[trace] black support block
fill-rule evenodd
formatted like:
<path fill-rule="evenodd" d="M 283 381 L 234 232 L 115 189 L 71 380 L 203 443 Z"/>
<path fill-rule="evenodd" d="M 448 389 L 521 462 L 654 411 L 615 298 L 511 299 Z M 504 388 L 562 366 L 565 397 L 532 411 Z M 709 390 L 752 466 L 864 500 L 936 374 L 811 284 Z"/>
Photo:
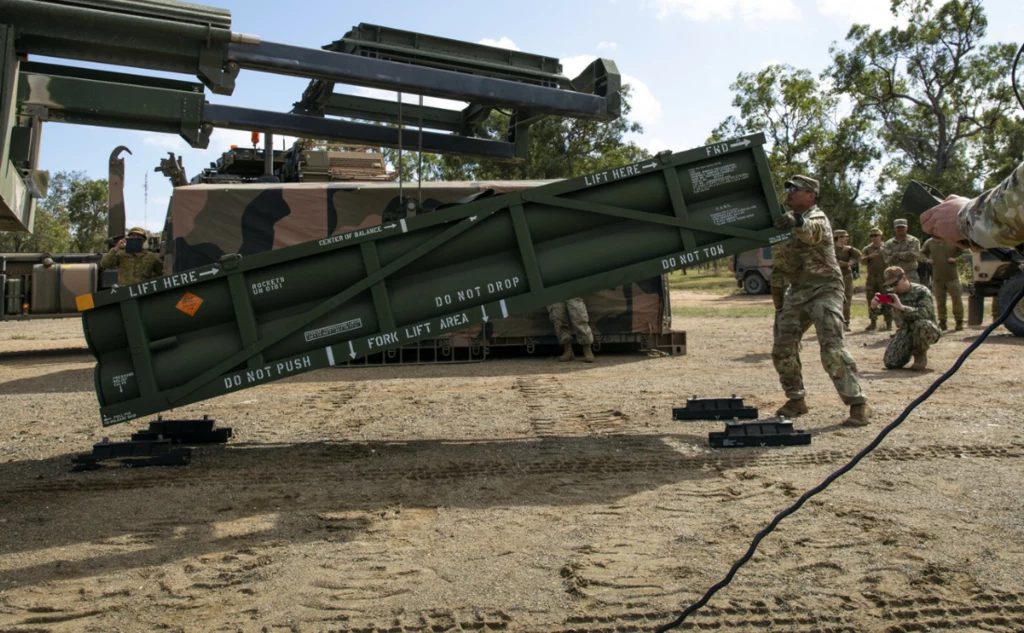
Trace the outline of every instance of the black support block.
<path fill-rule="evenodd" d="M 794 429 L 791 421 L 781 418 L 775 418 L 753 422 L 726 421 L 726 432 L 709 432 L 709 443 L 712 448 L 729 448 L 807 445 L 811 444 L 811 436 L 802 429 Z"/>
<path fill-rule="evenodd" d="M 753 407 L 743 405 L 743 399 L 734 395 L 728 398 L 699 398 L 693 397 L 687 400 L 686 408 L 673 408 L 673 420 L 711 420 L 756 419 L 759 411 Z"/>

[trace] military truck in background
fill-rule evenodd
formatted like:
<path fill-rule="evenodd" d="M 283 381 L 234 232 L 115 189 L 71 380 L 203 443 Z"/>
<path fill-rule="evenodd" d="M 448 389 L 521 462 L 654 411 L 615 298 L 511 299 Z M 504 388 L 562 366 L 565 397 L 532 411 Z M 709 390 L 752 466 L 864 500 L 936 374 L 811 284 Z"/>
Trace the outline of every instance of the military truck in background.
<path fill-rule="evenodd" d="M 729 256 L 728 261 L 729 269 L 734 273 L 738 287 L 743 289 L 747 294 L 755 295 L 771 293 L 771 282 L 773 267 L 773 259 L 770 246 L 741 253 L 736 256 Z"/>
<path fill-rule="evenodd" d="M 1024 274 L 1020 269 L 1020 263 L 1024 257 L 1008 249 L 1003 249 L 1016 258 L 1016 263 L 1007 261 L 988 251 L 976 252 L 972 253 L 972 284 L 968 299 L 968 325 L 983 325 L 985 314 L 984 306 L 986 297 L 993 297 L 993 313 L 1001 314 L 1024 285 Z M 1024 301 L 1017 304 L 1014 311 L 1003 325 L 1016 336 L 1024 336 Z"/>

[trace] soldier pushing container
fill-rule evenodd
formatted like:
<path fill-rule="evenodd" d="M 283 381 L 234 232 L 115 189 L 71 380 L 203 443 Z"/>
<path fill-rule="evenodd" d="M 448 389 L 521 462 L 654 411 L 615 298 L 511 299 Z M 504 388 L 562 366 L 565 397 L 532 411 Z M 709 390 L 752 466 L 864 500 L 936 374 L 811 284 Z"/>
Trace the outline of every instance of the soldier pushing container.
<path fill-rule="evenodd" d="M 822 364 L 844 402 L 850 406 L 850 414 L 843 424 L 847 426 L 865 426 L 870 423 L 867 402 L 862 390 L 854 361 L 844 345 L 843 301 L 845 288 L 842 273 L 836 258 L 831 227 L 827 216 L 817 205 L 820 184 L 814 179 L 799 174 L 785 183 L 786 205 L 792 210 L 776 219 L 775 226 L 781 229 L 792 228 L 795 238 L 784 246 L 793 273 L 782 311 L 777 316 L 772 358 L 788 400 L 776 413 L 781 416 L 791 417 L 808 412 L 799 351 L 802 336 L 813 323 L 818 337 Z"/>

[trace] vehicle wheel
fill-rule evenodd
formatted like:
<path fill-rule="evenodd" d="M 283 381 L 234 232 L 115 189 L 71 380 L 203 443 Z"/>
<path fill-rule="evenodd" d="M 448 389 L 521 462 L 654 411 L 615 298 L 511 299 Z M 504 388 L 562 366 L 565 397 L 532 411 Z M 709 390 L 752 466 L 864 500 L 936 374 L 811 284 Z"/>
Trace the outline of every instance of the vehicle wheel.
<path fill-rule="evenodd" d="M 1014 297 L 1024 286 L 1024 275 L 1018 275 L 1005 281 L 1000 289 L 996 300 L 997 304 L 997 308 L 1000 314 L 1004 311 Z M 1015 336 L 1024 337 L 1024 299 L 1016 305 L 1013 312 L 1004 323 L 1005 327 L 1012 332 Z"/>
<path fill-rule="evenodd" d="M 744 279 L 744 289 L 747 294 L 753 295 L 757 295 L 765 293 L 768 285 L 762 276 L 756 273 L 748 274 Z"/>

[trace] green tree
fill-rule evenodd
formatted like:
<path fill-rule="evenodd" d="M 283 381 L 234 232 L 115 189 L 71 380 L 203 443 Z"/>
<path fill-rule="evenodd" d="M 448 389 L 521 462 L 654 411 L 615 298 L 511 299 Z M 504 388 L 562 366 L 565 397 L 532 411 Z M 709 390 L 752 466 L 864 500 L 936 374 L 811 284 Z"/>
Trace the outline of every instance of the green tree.
<path fill-rule="evenodd" d="M 875 145 L 871 123 L 855 113 L 845 117 L 840 116 L 838 95 L 828 90 L 808 70 L 777 64 L 766 67 L 755 73 L 741 73 L 730 87 L 734 94 L 732 105 L 739 109 L 739 115 L 728 117 L 713 130 L 709 143 L 763 131 L 768 143 L 768 158 L 777 190 L 781 192 L 784 181 L 795 173 L 805 173 L 819 180 L 821 187 L 820 203 L 835 225 L 850 230 L 855 244 L 866 239 L 871 216 L 866 185 L 870 170 L 880 155 Z"/>
<path fill-rule="evenodd" d="M 8 232 L 0 233 L 0 252 L 35 252 L 40 253 L 75 252 L 66 202 L 68 187 L 68 175 L 60 171 L 50 183 L 48 196 L 36 202 L 33 232 Z"/>
<path fill-rule="evenodd" d="M 838 91 L 848 94 L 855 102 L 858 111 L 878 123 L 880 140 L 890 154 L 879 181 L 879 190 L 891 192 L 882 196 L 878 207 L 884 222 L 889 225 L 894 216 L 906 216 L 899 205 L 900 194 L 911 178 L 926 181 L 944 191 L 957 192 L 967 195 L 977 192 L 979 187 L 975 162 L 970 158 L 972 145 L 994 132 L 1012 109 L 1012 93 L 1007 78 L 1015 47 L 1008 44 L 981 45 L 988 23 L 980 0 L 950 0 L 935 9 L 931 0 L 893 0 L 893 14 L 906 19 L 906 26 L 880 30 L 855 24 L 846 37 L 849 49 L 831 46 L 832 63 L 827 72 Z M 915 225 L 917 218 L 906 218 Z"/>

